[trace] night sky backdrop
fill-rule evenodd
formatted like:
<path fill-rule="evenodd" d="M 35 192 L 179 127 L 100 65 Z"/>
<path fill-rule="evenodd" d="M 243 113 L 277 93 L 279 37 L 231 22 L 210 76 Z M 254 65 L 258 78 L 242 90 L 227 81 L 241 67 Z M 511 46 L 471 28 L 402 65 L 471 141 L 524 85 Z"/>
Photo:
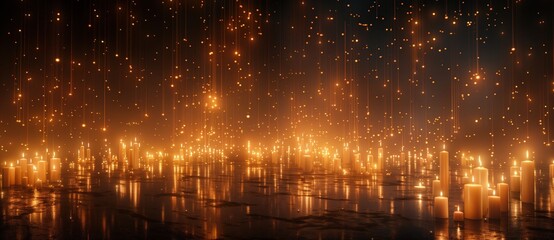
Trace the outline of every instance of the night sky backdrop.
<path fill-rule="evenodd" d="M 268 146 L 276 141 L 293 141 L 295 137 L 307 136 L 331 143 L 347 143 L 365 148 L 379 144 L 398 149 L 404 146 L 437 146 L 443 143 L 469 149 L 497 158 L 506 158 L 510 152 L 523 152 L 524 147 L 542 153 L 552 153 L 553 135 L 554 88 L 553 71 L 554 1 L 541 0 L 465 1 L 413 1 L 391 0 L 369 1 L 332 1 L 180 0 L 149 1 L 125 0 L 24 1 L 2 0 L 0 76 L 0 143 L 3 156 L 13 156 L 33 147 L 75 149 L 83 142 L 92 142 L 96 146 L 116 142 L 121 138 L 140 138 L 148 146 L 171 148 L 180 144 L 226 147 L 245 144 L 248 139 Z"/>

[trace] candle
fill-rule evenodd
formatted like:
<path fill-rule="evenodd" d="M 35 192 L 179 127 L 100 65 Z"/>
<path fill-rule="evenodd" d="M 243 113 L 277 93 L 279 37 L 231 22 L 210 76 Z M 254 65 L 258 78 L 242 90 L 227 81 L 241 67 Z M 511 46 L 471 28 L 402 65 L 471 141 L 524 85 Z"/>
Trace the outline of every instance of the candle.
<path fill-rule="evenodd" d="M 454 221 L 459 222 L 464 220 L 464 215 L 462 211 L 460 211 L 459 206 L 457 206 L 457 210 L 453 212 L 455 213 L 453 215 Z"/>
<path fill-rule="evenodd" d="M 28 185 L 34 185 L 35 181 L 35 176 L 34 171 L 35 173 L 35 168 L 34 164 L 30 163 L 27 164 L 27 169 Z"/>
<path fill-rule="evenodd" d="M 16 163 L 14 174 L 14 185 L 19 185 L 17 186 L 21 185 L 21 167 L 17 164 Z"/>
<path fill-rule="evenodd" d="M 41 184 L 45 181 L 46 177 L 46 161 L 42 160 L 40 160 L 39 162 L 38 160 L 37 175 L 37 181 L 40 180 L 41 180 Z"/>
<path fill-rule="evenodd" d="M 523 203 L 534 203 L 535 187 L 535 175 L 534 173 L 535 169 L 535 165 L 534 161 L 526 160 L 521 162 L 521 179 L 520 194 L 520 198 Z"/>
<path fill-rule="evenodd" d="M 440 195 L 441 191 L 441 182 L 442 181 L 438 180 L 438 175 L 434 181 L 433 179 L 432 186 L 433 197 L 436 197 Z"/>
<path fill-rule="evenodd" d="M 441 151 L 439 156 L 440 164 L 440 173 L 441 189 L 445 195 L 446 196 L 448 196 L 449 192 L 449 182 L 450 177 L 449 166 L 449 154 L 445 149 L 444 144 L 443 147 L 443 151 Z"/>
<path fill-rule="evenodd" d="M 383 168 L 383 159 L 384 157 L 383 152 L 383 148 L 381 147 L 379 147 L 378 150 L 377 166 L 377 170 L 378 172 L 382 172 Z"/>
<path fill-rule="evenodd" d="M 442 191 L 440 194 L 441 195 L 434 198 L 434 212 L 435 218 L 448 218 L 448 198 L 444 196 L 443 195 Z"/>
<path fill-rule="evenodd" d="M 499 193 L 500 201 L 500 212 L 508 212 L 509 206 L 509 185 L 506 183 L 502 182 L 497 184 L 497 188 Z M 502 176 L 502 181 L 504 180 L 504 176 Z"/>
<path fill-rule="evenodd" d="M 61 178 L 60 173 L 61 175 L 61 169 L 60 158 L 52 157 L 54 158 L 51 158 L 49 170 L 50 170 L 50 181 L 53 182 L 59 181 Z M 54 155 L 55 157 L 55 152 Z"/>
<path fill-rule="evenodd" d="M 15 184 L 15 178 L 16 180 L 15 172 L 15 168 L 13 167 L 13 163 L 10 163 L 10 166 L 8 170 L 9 171 L 8 178 L 8 186 L 14 186 Z"/>
<path fill-rule="evenodd" d="M 483 215 L 482 210 L 482 185 L 474 183 L 464 184 L 464 200 L 465 218 L 470 219 L 481 219 Z"/>
<path fill-rule="evenodd" d="M 488 169 L 481 166 L 474 168 L 475 183 L 481 184 L 482 188 L 482 192 L 481 196 L 482 200 L 481 199 L 482 203 L 481 207 L 482 207 L 481 213 L 485 215 L 488 211 L 488 197 L 487 197 L 489 194 L 488 190 L 489 185 L 488 180 Z M 482 163 L 480 157 L 479 158 L 479 164 L 482 165 Z"/>
<path fill-rule="evenodd" d="M 510 188 L 511 192 L 520 192 L 520 176 L 518 175 L 518 171 L 516 171 L 513 176 L 511 176 Z"/>
<path fill-rule="evenodd" d="M 304 170 L 307 172 L 311 172 L 313 169 L 313 161 L 310 154 L 305 154 L 303 158 L 303 162 Z"/>
<path fill-rule="evenodd" d="M 80 161 L 84 161 L 85 157 L 85 148 L 83 144 L 83 142 L 79 149 L 79 157 Z"/>
<path fill-rule="evenodd" d="M 3 168 L 2 175 L 2 185 L 3 187 L 7 187 L 11 186 L 9 184 L 9 167 L 5 165 Z"/>
<path fill-rule="evenodd" d="M 488 196 L 489 207 L 488 210 L 488 217 L 491 219 L 499 219 L 500 217 L 500 197 L 495 195 L 495 193 L 494 191 L 492 196 Z"/>
<path fill-rule="evenodd" d="M 516 172 L 519 172 L 519 166 L 518 168 L 517 163 L 514 159 L 513 165 L 510 168 L 510 176 L 512 176 L 516 174 Z"/>
<path fill-rule="evenodd" d="M 28 177 L 28 170 L 27 166 L 28 162 L 26 158 L 25 159 L 23 154 L 22 157 L 19 161 L 19 165 L 21 168 L 21 175 L 22 179 L 24 177 Z"/>

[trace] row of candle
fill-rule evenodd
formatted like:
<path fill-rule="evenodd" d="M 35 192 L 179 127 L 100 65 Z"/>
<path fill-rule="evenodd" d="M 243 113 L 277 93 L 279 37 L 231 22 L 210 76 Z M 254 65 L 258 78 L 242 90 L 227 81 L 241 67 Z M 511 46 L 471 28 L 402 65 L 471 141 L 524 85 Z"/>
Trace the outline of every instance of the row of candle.
<path fill-rule="evenodd" d="M 28 161 L 24 156 L 16 162 L 4 163 L 4 166 L 2 170 L 2 187 L 21 186 L 29 186 L 40 185 L 43 183 L 48 181 L 52 183 L 61 181 L 61 159 L 55 156 L 55 152 L 53 156 L 49 161 L 45 161 L 40 157 L 35 157 L 36 164 L 34 163 L 32 158 Z"/>

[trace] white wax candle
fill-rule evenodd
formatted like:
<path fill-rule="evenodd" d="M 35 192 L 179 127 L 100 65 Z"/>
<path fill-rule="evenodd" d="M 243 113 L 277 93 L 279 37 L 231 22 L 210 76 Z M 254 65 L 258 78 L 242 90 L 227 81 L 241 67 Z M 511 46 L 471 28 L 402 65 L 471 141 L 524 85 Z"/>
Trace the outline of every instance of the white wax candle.
<path fill-rule="evenodd" d="M 459 206 L 458 206 L 456 211 L 454 211 L 453 218 L 454 221 L 459 222 L 464 220 L 464 216 L 463 212 L 459 210 Z"/>
<path fill-rule="evenodd" d="M 81 145 L 79 149 L 79 157 L 80 161 L 84 161 L 85 157 L 85 149 L 84 145 Z"/>
<path fill-rule="evenodd" d="M 39 162 L 38 160 L 37 171 L 37 182 L 40 178 L 41 182 L 41 183 L 45 181 L 46 177 L 46 161 L 42 160 L 40 160 Z"/>
<path fill-rule="evenodd" d="M 22 179 L 24 177 L 28 177 L 28 173 L 27 175 L 28 170 L 27 166 L 28 162 L 26 158 L 21 158 L 19 161 L 19 165 L 21 168 L 21 175 Z"/>
<path fill-rule="evenodd" d="M 18 165 L 17 165 L 13 168 L 15 168 L 14 174 L 15 178 L 14 184 L 18 186 L 21 185 L 21 167 Z"/>
<path fill-rule="evenodd" d="M 13 164 L 10 164 L 8 177 L 9 183 L 8 181 L 8 186 L 14 186 L 15 184 L 15 167 L 14 169 Z"/>
<path fill-rule="evenodd" d="M 50 162 L 50 168 L 49 166 L 50 174 L 50 181 L 55 182 L 55 181 L 59 181 L 61 178 L 61 162 L 60 158 L 52 158 Z"/>
<path fill-rule="evenodd" d="M 470 219 L 480 219 L 483 217 L 482 208 L 482 186 L 479 184 L 472 183 L 470 184 L 464 184 L 464 202 L 465 218 Z"/>
<path fill-rule="evenodd" d="M 521 181 L 520 198 L 523 203 L 534 203 L 535 191 L 535 173 L 534 175 L 535 167 L 535 163 L 532 161 L 526 160 L 521 162 Z"/>
<path fill-rule="evenodd" d="M 494 196 L 488 196 L 489 206 L 488 213 L 488 217 L 491 219 L 499 219 L 500 217 L 500 197 L 498 196 L 492 195 Z"/>
<path fill-rule="evenodd" d="M 510 188 L 511 192 L 516 192 L 516 193 L 520 192 L 520 178 L 519 173 L 517 170 L 510 178 Z"/>
<path fill-rule="evenodd" d="M 354 155 L 354 159 L 352 161 L 352 170 L 355 172 L 360 172 L 360 160 L 361 156 L 360 153 L 355 153 Z"/>
<path fill-rule="evenodd" d="M 27 173 L 28 181 L 28 185 L 34 185 L 35 183 L 34 164 L 28 163 L 27 166 Z"/>
<path fill-rule="evenodd" d="M 434 198 L 434 212 L 435 218 L 448 218 L 448 198 L 444 196 L 443 197 L 441 193 L 441 196 L 438 196 Z"/>
<path fill-rule="evenodd" d="M 383 170 L 383 166 L 384 152 L 382 147 L 379 147 L 378 150 L 377 166 L 377 170 L 378 172 L 382 172 Z"/>
<path fill-rule="evenodd" d="M 509 208 L 509 185 L 506 183 L 498 183 L 497 186 L 498 191 L 500 199 L 500 211 L 503 212 L 508 212 Z"/>
<path fill-rule="evenodd" d="M 441 188 L 445 196 L 448 196 L 449 192 L 450 175 L 449 168 L 449 154 L 447 151 L 443 150 L 444 151 L 441 151 L 439 156 L 440 162 L 440 174 Z"/>
<path fill-rule="evenodd" d="M 8 166 L 4 166 L 3 168 L 2 175 L 2 184 L 3 188 L 6 188 L 10 186 L 9 183 L 9 168 Z"/>
<path fill-rule="evenodd" d="M 437 179 L 435 179 L 434 181 L 433 179 L 432 185 L 432 189 L 433 197 L 436 197 L 440 195 L 441 191 L 441 181 Z"/>
<path fill-rule="evenodd" d="M 483 167 L 476 167 L 474 169 L 475 183 L 481 184 L 482 188 L 482 192 L 481 196 L 482 200 L 482 211 L 483 217 L 487 214 L 488 210 L 488 200 L 489 190 L 488 185 L 489 187 L 488 178 L 488 169 Z M 467 215 L 467 210 L 466 213 Z"/>

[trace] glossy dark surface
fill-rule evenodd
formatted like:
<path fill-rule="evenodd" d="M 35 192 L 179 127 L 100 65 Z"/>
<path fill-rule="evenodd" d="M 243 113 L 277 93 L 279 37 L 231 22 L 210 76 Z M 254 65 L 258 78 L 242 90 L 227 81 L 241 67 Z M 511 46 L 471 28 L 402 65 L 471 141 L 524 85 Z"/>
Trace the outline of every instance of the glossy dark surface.
<path fill-rule="evenodd" d="M 539 176 L 536 206 L 522 205 L 516 198 L 511 201 L 511 213 L 498 221 L 467 221 L 460 223 L 453 222 L 452 215 L 456 205 L 461 205 L 461 182 L 454 174 L 449 201 L 450 220 L 437 220 L 432 217 L 433 207 L 430 197 L 429 175 L 433 175 L 432 171 L 407 174 L 400 169 L 394 169 L 385 175 L 374 176 L 363 174 L 345 176 L 321 171 L 307 175 L 297 169 L 284 166 L 249 166 L 244 162 L 224 163 L 206 163 L 175 164 L 170 161 L 155 161 L 145 170 L 130 172 L 113 166 L 70 163 L 66 159 L 63 186 L 47 187 L 36 190 L 17 187 L 2 190 L 2 218 L 0 236 L 4 239 L 44 238 L 79 239 L 125 239 L 129 238 L 150 239 L 204 238 L 325 239 L 368 239 L 497 238 L 519 239 L 524 238 L 554 238 L 553 188 Z M 421 180 L 428 186 L 424 192 L 416 192 L 414 186 Z"/>

